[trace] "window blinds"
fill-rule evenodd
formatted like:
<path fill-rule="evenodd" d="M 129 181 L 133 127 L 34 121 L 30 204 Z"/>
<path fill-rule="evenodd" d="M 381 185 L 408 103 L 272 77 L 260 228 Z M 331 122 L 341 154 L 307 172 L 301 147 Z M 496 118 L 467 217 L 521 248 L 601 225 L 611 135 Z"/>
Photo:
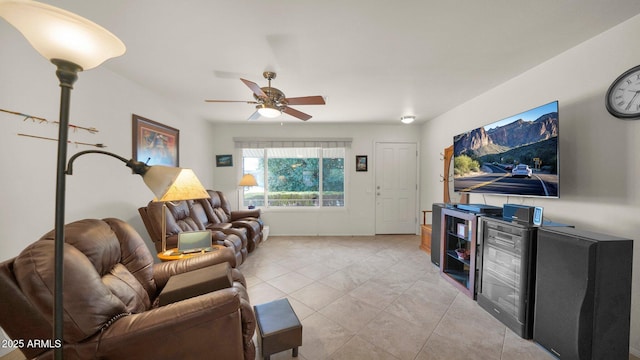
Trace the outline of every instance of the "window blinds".
<path fill-rule="evenodd" d="M 302 148 L 306 147 L 319 148 L 350 148 L 352 140 L 352 138 L 293 138 L 289 139 L 283 138 L 250 138 L 234 137 L 233 139 L 236 148 L 249 149 L 280 148 Z"/>

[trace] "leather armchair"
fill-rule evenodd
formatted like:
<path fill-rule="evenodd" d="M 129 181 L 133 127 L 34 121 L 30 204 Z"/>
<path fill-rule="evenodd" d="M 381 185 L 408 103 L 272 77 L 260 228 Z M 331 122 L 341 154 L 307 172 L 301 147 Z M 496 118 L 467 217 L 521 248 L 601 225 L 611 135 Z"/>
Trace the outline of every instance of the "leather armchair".
<path fill-rule="evenodd" d="M 245 288 L 244 278 L 238 270 L 232 269 L 234 283 L 231 287 L 162 306 L 157 305 L 158 295 L 172 275 L 194 270 L 234 258 L 230 250 L 225 249 L 183 260 L 154 264 L 153 257 L 140 236 L 129 224 L 117 219 L 86 219 L 69 224 L 65 227 L 64 262 L 64 336 L 63 343 L 65 359 L 110 359 L 133 358 L 172 359 L 184 358 L 255 359 L 255 347 L 252 339 L 255 329 L 255 319 Z M 0 264 L 0 325 L 12 339 L 34 340 L 51 338 L 52 330 L 54 268 L 53 231 L 29 246 L 18 256 Z M 48 359 L 53 357 L 53 348 L 23 347 L 22 352 L 27 358 Z"/>

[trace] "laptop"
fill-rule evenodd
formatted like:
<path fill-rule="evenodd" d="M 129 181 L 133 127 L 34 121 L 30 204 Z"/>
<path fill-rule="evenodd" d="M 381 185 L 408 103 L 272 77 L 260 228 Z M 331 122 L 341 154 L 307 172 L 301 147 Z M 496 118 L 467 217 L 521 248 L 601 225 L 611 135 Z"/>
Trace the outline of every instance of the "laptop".
<path fill-rule="evenodd" d="M 194 231 L 182 232 L 178 234 L 178 253 L 187 254 L 192 253 L 203 252 L 207 252 L 212 250 L 212 236 L 210 230 L 205 230 L 201 231 Z"/>

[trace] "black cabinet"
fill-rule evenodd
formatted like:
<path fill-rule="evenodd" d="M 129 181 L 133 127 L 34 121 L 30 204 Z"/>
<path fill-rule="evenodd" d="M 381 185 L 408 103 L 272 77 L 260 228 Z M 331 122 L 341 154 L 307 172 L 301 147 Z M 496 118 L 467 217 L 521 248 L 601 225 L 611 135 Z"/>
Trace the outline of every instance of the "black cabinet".
<path fill-rule="evenodd" d="M 633 241 L 606 235 L 577 230 L 572 228 L 544 228 L 538 229 L 534 322 L 533 339 L 561 359 L 586 359 L 627 360 L 629 355 L 630 314 Z"/>
<path fill-rule="evenodd" d="M 509 220 L 484 217 L 480 219 L 479 233 L 482 249 L 479 281 L 477 287 L 477 301 L 479 306 L 486 310 L 517 334 L 523 338 L 528 339 L 532 337 L 533 326 L 535 263 L 535 248 L 537 227 Z"/>
<path fill-rule="evenodd" d="M 446 208 L 442 210 L 441 225 L 440 262 L 440 272 L 444 278 L 464 293 L 472 298 L 475 298 L 476 258 L 477 240 L 477 220 L 479 215 L 468 212 Z"/>

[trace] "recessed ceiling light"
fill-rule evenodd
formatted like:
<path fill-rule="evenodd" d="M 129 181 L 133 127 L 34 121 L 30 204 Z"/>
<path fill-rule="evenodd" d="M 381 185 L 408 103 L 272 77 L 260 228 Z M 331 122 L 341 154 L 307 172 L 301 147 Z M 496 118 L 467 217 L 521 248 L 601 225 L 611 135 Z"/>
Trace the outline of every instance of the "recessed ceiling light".
<path fill-rule="evenodd" d="M 402 116 L 401 118 L 401 122 L 405 124 L 409 124 L 415 121 L 415 116 Z"/>

